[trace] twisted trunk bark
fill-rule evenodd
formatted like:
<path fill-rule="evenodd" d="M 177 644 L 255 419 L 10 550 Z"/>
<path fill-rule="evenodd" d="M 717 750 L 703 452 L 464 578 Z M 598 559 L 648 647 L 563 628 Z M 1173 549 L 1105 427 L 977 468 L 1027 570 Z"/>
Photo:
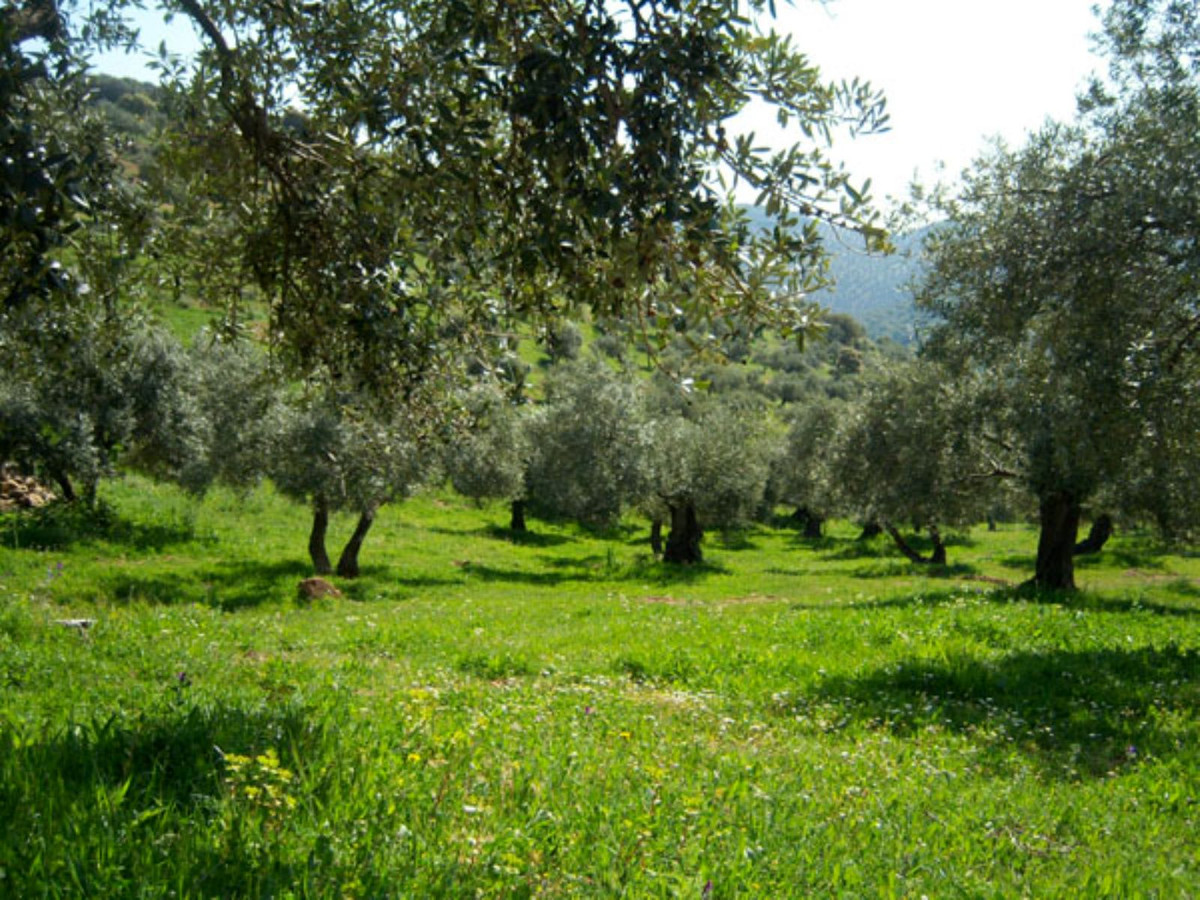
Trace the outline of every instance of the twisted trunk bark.
<path fill-rule="evenodd" d="M 803 537 L 809 539 L 819 539 L 822 535 L 824 518 L 806 506 L 800 506 L 792 515 L 793 520 L 797 522 L 801 528 Z"/>
<path fill-rule="evenodd" d="M 328 506 L 324 498 L 318 497 L 314 499 L 313 522 L 308 544 L 308 550 L 315 574 L 320 575 L 327 575 L 332 573 L 332 566 L 326 548 L 326 536 L 328 528 L 329 514 Z"/>
<path fill-rule="evenodd" d="M 670 506 L 671 528 L 663 554 L 663 561 L 678 564 L 690 564 L 702 562 L 702 553 L 700 547 L 703 532 L 699 524 L 694 504 L 690 502 Z"/>
<path fill-rule="evenodd" d="M 362 511 L 354 531 L 344 547 L 337 566 L 337 574 L 342 577 L 349 578 L 355 578 L 359 576 L 358 556 L 362 545 L 373 523 L 377 508 L 372 506 Z"/>
<path fill-rule="evenodd" d="M 1073 551 L 1075 556 L 1095 554 L 1099 553 L 1113 533 L 1113 521 L 1107 514 L 1103 514 L 1095 519 L 1086 538 L 1075 545 Z"/>
<path fill-rule="evenodd" d="M 927 528 L 933 545 L 931 553 L 928 557 L 923 556 L 905 540 L 898 530 L 890 522 L 883 525 L 883 529 L 887 532 L 903 555 L 911 561 L 918 564 L 941 565 L 946 565 L 947 561 L 946 549 L 937 526 L 931 525 Z"/>
<path fill-rule="evenodd" d="M 662 533 L 663 523 L 661 519 L 656 518 L 652 520 L 649 539 L 653 555 L 661 557 L 663 553 L 663 544 Z"/>
<path fill-rule="evenodd" d="M 513 499 L 511 503 L 510 531 L 522 533 L 527 533 L 527 525 L 525 515 L 525 501 L 521 499 Z"/>
<path fill-rule="evenodd" d="M 1035 574 L 1028 584 L 1040 590 L 1075 590 L 1073 560 L 1081 508 L 1075 496 L 1066 491 L 1058 491 L 1043 496 L 1040 501 L 1040 531 Z"/>

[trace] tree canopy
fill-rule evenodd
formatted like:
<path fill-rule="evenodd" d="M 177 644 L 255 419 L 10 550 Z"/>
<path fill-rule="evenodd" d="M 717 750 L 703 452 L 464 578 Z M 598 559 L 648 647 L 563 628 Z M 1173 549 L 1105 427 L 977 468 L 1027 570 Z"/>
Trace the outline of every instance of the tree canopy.
<path fill-rule="evenodd" d="M 986 429 L 1040 503 L 1042 528 L 1034 584 L 1052 588 L 1073 588 L 1072 550 L 1082 505 L 1106 490 L 1112 499 L 1133 497 L 1111 489 L 1150 466 L 1165 479 L 1195 471 L 1198 437 L 1194 407 L 1200 375 L 1200 313 L 1195 286 L 1200 257 L 1200 197 L 1194 189 L 1200 170 L 1200 96 L 1198 83 L 1196 10 L 1188 3 L 1117 0 L 1105 19 L 1105 43 L 1113 65 L 1110 79 L 1096 83 L 1082 101 L 1076 123 L 1047 125 L 1019 150 L 996 149 L 969 173 L 962 197 L 943 206 L 952 223 L 929 238 L 931 270 L 920 291 L 920 302 L 944 318 L 932 348 L 961 365 L 985 366 L 996 389 Z M 1142 493 L 1143 502 L 1170 502 L 1173 490 L 1155 500 Z"/>

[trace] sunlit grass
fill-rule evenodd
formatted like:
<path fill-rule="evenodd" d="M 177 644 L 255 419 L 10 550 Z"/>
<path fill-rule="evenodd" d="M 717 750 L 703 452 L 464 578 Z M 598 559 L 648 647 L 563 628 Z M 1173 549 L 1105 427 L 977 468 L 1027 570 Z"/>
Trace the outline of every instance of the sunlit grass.
<path fill-rule="evenodd" d="M 849 523 L 812 542 L 791 531 L 757 528 L 730 542 L 710 534 L 703 567 L 672 570 L 651 559 L 642 522 L 604 534 L 534 521 L 532 536 L 513 541 L 503 511 L 435 493 L 383 512 L 363 551 L 364 575 L 339 599 L 301 600 L 307 513 L 266 490 L 193 501 L 164 486 L 132 478 L 107 489 L 108 513 L 95 518 L 59 509 L 0 521 L 0 895 L 25 896 L 828 896 L 1186 896 L 1198 893 L 1196 828 L 1200 794 L 1200 561 L 1139 534 L 1119 534 L 1101 557 L 1081 563 L 1079 595 L 1035 598 L 1013 590 L 1029 574 L 1035 535 L 1023 525 L 970 531 L 950 543 L 950 566 L 937 571 L 907 564 L 882 539 L 861 544 Z M 347 516 L 334 522 L 332 548 L 354 527 Z"/>

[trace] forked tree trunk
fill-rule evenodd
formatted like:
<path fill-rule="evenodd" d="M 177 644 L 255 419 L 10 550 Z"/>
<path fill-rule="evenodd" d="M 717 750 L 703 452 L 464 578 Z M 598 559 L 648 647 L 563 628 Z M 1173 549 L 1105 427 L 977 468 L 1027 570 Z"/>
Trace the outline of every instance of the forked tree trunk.
<path fill-rule="evenodd" d="M 511 532 L 527 533 L 527 525 L 525 515 L 525 501 L 522 499 L 513 499 L 511 503 L 510 530 Z"/>
<path fill-rule="evenodd" d="M 663 524 L 662 520 L 658 518 L 654 518 L 651 523 L 649 540 L 652 552 L 656 556 L 661 556 L 663 553 L 663 545 L 662 532 Z"/>
<path fill-rule="evenodd" d="M 341 554 L 337 567 L 337 575 L 346 578 L 356 578 L 359 574 L 358 556 L 362 545 L 373 523 L 377 508 L 373 506 L 362 511 L 353 533 L 347 542 Z"/>
<path fill-rule="evenodd" d="M 946 565 L 947 561 L 946 549 L 937 526 L 931 525 L 927 527 L 932 543 L 932 553 L 927 557 L 923 556 L 905 540 L 898 530 L 890 522 L 883 525 L 883 529 L 887 532 L 903 555 L 912 562 L 920 564 L 939 565 Z"/>
<path fill-rule="evenodd" d="M 1103 514 L 1095 519 L 1086 538 L 1075 545 L 1073 552 L 1075 556 L 1095 554 L 1099 553 L 1113 533 L 1113 521 L 1107 514 Z"/>
<path fill-rule="evenodd" d="M 327 575 L 332 573 L 332 566 L 326 548 L 326 536 L 328 527 L 329 515 L 328 505 L 323 498 L 318 497 L 314 500 L 313 521 L 308 544 L 308 550 L 315 574 L 320 575 Z"/>
<path fill-rule="evenodd" d="M 663 554 L 663 561 L 678 564 L 692 564 L 702 562 L 702 553 L 700 547 L 702 532 L 693 502 L 687 502 L 670 506 L 671 528 Z"/>
<path fill-rule="evenodd" d="M 1073 561 L 1081 506 L 1070 492 L 1058 491 L 1042 497 L 1040 501 L 1040 531 L 1035 574 L 1028 584 L 1040 590 L 1075 590 Z"/>

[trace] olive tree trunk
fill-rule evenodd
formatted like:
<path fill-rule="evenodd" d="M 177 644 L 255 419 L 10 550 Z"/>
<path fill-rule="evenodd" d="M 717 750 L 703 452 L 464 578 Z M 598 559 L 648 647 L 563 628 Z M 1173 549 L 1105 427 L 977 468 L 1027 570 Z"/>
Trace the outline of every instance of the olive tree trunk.
<path fill-rule="evenodd" d="M 671 527 L 663 554 L 664 562 L 680 564 L 691 564 L 703 562 L 700 546 L 703 533 L 699 523 L 694 504 L 689 501 L 679 504 L 670 505 Z"/>
<path fill-rule="evenodd" d="M 913 563 L 933 565 L 946 565 L 947 561 L 946 549 L 937 526 L 931 525 L 927 527 L 932 543 L 932 550 L 928 557 L 923 556 L 905 540 L 896 527 L 889 522 L 883 524 L 883 528 L 889 535 L 901 553 Z"/>
<path fill-rule="evenodd" d="M 362 511 L 355 528 L 341 554 L 337 567 L 337 575 L 346 578 L 356 578 L 360 574 L 359 569 L 358 558 L 361 547 L 373 523 L 377 507 L 371 506 Z"/>
<path fill-rule="evenodd" d="M 314 500 L 313 515 L 313 522 L 308 543 L 308 550 L 315 574 L 320 575 L 327 575 L 332 573 L 332 565 L 326 549 L 326 536 L 328 528 L 329 516 L 328 506 L 324 498 L 319 497 Z"/>
<path fill-rule="evenodd" d="M 822 530 L 824 521 L 823 517 L 806 506 L 800 506 L 792 515 L 792 519 L 802 528 L 802 536 L 807 539 L 819 539 L 822 535 Z"/>
<path fill-rule="evenodd" d="M 661 557 L 664 551 L 662 534 L 663 524 L 662 520 L 658 518 L 654 518 L 651 523 L 649 540 L 652 552 L 656 557 Z"/>
<path fill-rule="evenodd" d="M 1094 520 L 1086 538 L 1075 545 L 1073 551 L 1075 556 L 1095 554 L 1099 553 L 1113 533 L 1113 520 L 1108 514 L 1102 514 Z"/>
<path fill-rule="evenodd" d="M 53 478 L 59 487 L 62 498 L 65 502 L 72 503 L 77 501 L 78 497 L 73 484 L 69 475 L 64 472 L 54 473 Z"/>
<path fill-rule="evenodd" d="M 523 533 L 527 533 L 527 526 L 525 514 L 525 501 L 522 499 L 515 499 L 511 501 L 510 513 L 510 531 L 514 532 Z"/>
<path fill-rule="evenodd" d="M 1043 496 L 1040 501 L 1040 530 L 1035 574 L 1028 584 L 1040 590 L 1061 590 L 1070 591 L 1075 589 L 1073 561 L 1080 515 L 1080 504 L 1070 492 L 1058 491 Z"/>

